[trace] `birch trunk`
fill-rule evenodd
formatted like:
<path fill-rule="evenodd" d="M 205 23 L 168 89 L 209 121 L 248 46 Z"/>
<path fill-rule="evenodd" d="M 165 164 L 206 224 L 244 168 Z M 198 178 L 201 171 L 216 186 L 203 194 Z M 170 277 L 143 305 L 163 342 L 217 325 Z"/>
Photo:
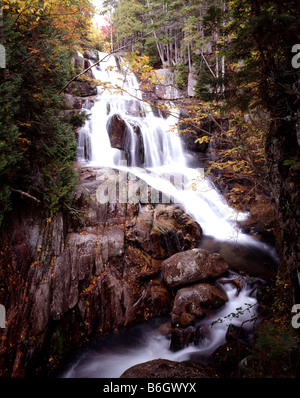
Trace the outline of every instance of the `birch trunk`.
<path fill-rule="evenodd" d="M 6 42 L 4 30 L 4 21 L 2 5 L 3 7 L 3 2 L 4 1 L 0 0 L 0 65 L 0 71 L 4 81 L 8 79 L 9 77 L 9 69 L 7 68 L 6 59 L 6 50 L 5 46 Z"/>

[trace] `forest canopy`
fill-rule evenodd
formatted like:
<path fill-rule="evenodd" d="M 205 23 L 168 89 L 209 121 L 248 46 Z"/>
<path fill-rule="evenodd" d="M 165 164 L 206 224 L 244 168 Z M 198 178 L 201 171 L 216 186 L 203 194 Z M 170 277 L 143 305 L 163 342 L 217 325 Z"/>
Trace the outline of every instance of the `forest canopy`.
<path fill-rule="evenodd" d="M 3 0 L 3 11 L 0 26 L 0 37 L 6 49 L 6 69 L 0 69 L 0 126 L 0 179 L 1 183 L 0 204 L 0 224 L 7 211 L 11 209 L 11 202 L 13 193 L 23 192 L 44 203 L 50 217 L 65 203 L 69 202 L 71 193 L 76 184 L 76 177 L 70 163 L 76 158 L 76 141 L 71 125 L 65 122 L 60 111 L 62 100 L 59 90 L 74 73 L 71 62 L 74 53 L 89 34 L 93 12 L 92 2 L 88 0 L 31 1 Z"/>

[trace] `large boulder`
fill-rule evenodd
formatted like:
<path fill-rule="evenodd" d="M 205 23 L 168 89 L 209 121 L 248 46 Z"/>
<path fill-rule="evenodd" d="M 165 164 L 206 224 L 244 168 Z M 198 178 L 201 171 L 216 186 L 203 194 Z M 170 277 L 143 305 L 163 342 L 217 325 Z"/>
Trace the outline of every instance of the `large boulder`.
<path fill-rule="evenodd" d="M 217 373 L 212 369 L 195 362 L 189 361 L 178 362 L 172 361 L 165 359 L 157 359 L 143 363 L 133 366 L 124 372 L 119 378 L 163 378 L 167 379 L 180 378 L 213 378 L 218 377 Z"/>
<path fill-rule="evenodd" d="M 228 270 L 228 265 L 219 254 L 212 254 L 205 250 L 200 248 L 194 248 L 194 249 L 178 253 L 175 254 L 162 263 L 162 271 L 164 280 L 168 286 L 172 288 L 197 282 L 202 282 L 219 277 Z"/>
<path fill-rule="evenodd" d="M 81 109 L 84 102 L 83 98 L 79 97 L 76 97 L 70 94 L 63 94 L 63 109 L 66 110 L 72 110 L 77 109 L 75 110 Z"/>
<path fill-rule="evenodd" d="M 174 325 L 178 325 L 185 327 L 192 325 L 198 320 L 202 318 L 210 311 L 218 308 L 225 304 L 228 299 L 226 293 L 216 286 L 205 283 L 201 283 L 180 289 L 176 294 L 171 315 L 171 320 Z"/>
<path fill-rule="evenodd" d="M 113 114 L 109 119 L 107 123 L 107 129 L 112 147 L 115 148 L 125 150 L 129 149 L 128 148 L 128 142 L 130 138 L 126 124 L 126 123 L 122 117 L 118 114 Z"/>
<path fill-rule="evenodd" d="M 143 139 L 141 131 L 140 126 L 133 123 L 130 125 L 125 122 L 121 115 L 117 114 L 113 114 L 108 120 L 106 128 L 107 128 L 108 133 L 110 141 L 112 147 L 118 149 L 125 151 L 128 164 L 141 166 L 144 162 L 144 146 Z M 131 147 L 136 147 L 135 153 L 132 153 Z"/>
<path fill-rule="evenodd" d="M 177 205 L 173 204 L 159 204 L 154 207 L 149 205 L 142 207 L 142 211 L 137 216 L 134 225 L 129 227 L 126 235 L 127 239 L 139 245 L 155 259 L 165 259 L 180 251 L 196 247 L 201 237 L 201 227 Z"/>
<path fill-rule="evenodd" d="M 91 60 L 95 62 L 99 60 L 99 57 L 98 52 L 92 49 L 85 49 L 83 54 L 86 59 Z"/>

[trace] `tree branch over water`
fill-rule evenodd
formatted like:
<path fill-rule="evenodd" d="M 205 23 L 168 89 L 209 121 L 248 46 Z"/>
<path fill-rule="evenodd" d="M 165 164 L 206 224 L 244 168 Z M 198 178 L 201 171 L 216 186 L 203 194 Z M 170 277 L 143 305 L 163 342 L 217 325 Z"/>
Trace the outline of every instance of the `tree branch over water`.
<path fill-rule="evenodd" d="M 91 65 L 80 73 L 72 78 L 59 92 L 60 95 L 72 82 L 77 80 L 78 78 L 86 73 L 94 67 L 98 65 L 102 62 L 107 58 L 112 55 L 117 53 L 127 48 L 128 48 L 129 45 L 127 44 L 123 46 L 106 54 L 103 58 L 99 60 L 95 63 Z M 135 44 L 141 40 L 141 38 L 139 38 L 134 44 Z M 147 35 L 143 36 L 146 37 Z"/>

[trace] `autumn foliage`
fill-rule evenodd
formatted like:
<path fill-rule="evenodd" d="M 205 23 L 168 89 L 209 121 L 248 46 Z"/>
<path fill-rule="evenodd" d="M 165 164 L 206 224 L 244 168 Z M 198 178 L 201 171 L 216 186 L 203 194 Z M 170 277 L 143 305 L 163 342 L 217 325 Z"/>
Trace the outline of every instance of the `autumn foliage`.
<path fill-rule="evenodd" d="M 0 223 L 8 210 L 12 209 L 12 200 L 20 201 L 26 197 L 15 192 L 24 192 L 41 201 L 51 216 L 70 199 L 70 193 L 75 185 L 76 180 L 71 165 L 76 153 L 76 141 L 71 126 L 64 121 L 61 113 L 62 99 L 59 90 L 74 73 L 70 62 L 74 53 L 84 41 L 88 33 L 93 10 L 91 0 L 51 0 L 39 1 L 3 0 L 3 19 L 0 25 L 0 36 L 5 45 L 7 60 L 7 68 L 0 70 L 0 92 L 1 96 L 0 125 L 0 179 L 1 183 L 0 204 Z"/>

